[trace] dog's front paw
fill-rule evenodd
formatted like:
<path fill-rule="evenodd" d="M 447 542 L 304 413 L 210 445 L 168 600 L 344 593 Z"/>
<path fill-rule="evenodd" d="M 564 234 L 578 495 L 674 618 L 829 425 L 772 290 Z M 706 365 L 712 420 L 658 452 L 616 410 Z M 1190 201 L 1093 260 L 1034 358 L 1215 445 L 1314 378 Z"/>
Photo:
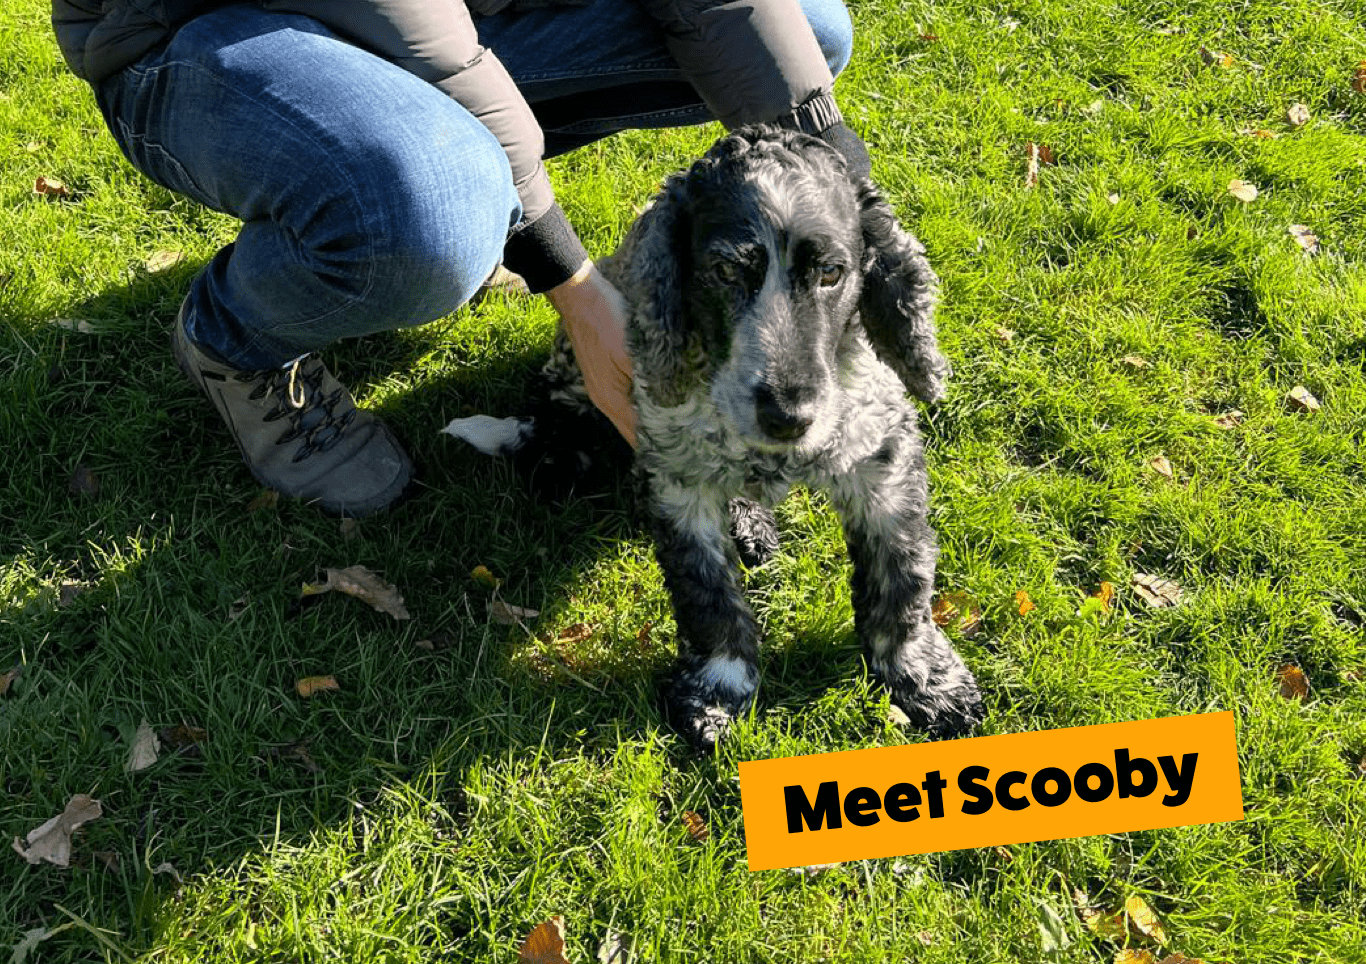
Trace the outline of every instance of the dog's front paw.
<path fill-rule="evenodd" d="M 968 668 L 941 637 L 949 658 L 910 663 L 904 659 L 892 668 L 874 667 L 874 674 L 889 690 L 891 702 L 905 713 L 911 723 L 925 730 L 935 739 L 948 739 L 968 735 L 985 717 L 985 709 L 977 682 Z"/>
<path fill-rule="evenodd" d="M 710 659 L 686 658 L 680 660 L 664 686 L 663 699 L 666 716 L 671 726 L 696 749 L 709 752 L 725 737 L 732 722 L 749 710 L 753 702 L 757 686 L 757 668 L 738 658 L 719 657 Z"/>
<path fill-rule="evenodd" d="M 731 526 L 731 534 L 742 562 L 750 569 L 767 562 L 779 548 L 779 536 L 775 520 L 770 510 L 751 500 L 737 497 L 729 500 L 728 509 Z"/>

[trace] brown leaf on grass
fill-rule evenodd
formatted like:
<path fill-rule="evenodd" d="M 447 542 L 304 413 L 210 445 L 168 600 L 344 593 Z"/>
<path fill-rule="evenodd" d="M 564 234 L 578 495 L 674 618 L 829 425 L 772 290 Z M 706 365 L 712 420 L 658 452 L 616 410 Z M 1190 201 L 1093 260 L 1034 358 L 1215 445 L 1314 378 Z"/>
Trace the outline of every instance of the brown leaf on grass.
<path fill-rule="evenodd" d="M 1239 179 L 1234 179 L 1229 182 L 1228 189 L 1229 193 L 1243 203 L 1250 203 L 1258 197 L 1259 191 L 1255 184 Z"/>
<path fill-rule="evenodd" d="M 1320 252 L 1319 240 L 1308 226 L 1300 224 L 1291 224 L 1288 229 L 1295 242 L 1309 255 L 1316 255 Z"/>
<path fill-rule="evenodd" d="M 1159 455 L 1150 460 L 1151 467 L 1158 473 L 1168 479 L 1173 479 L 1174 475 L 1172 467 L 1168 459 L 1164 455 Z"/>
<path fill-rule="evenodd" d="M 1303 700 L 1307 698 L 1310 689 L 1307 675 L 1298 667 L 1291 664 L 1287 664 L 1280 667 L 1276 673 L 1280 694 L 1283 698 L 1293 700 Z"/>
<path fill-rule="evenodd" d="M 137 729 L 125 765 L 125 772 L 136 772 L 147 768 L 157 761 L 160 745 L 156 734 L 148 722 L 144 719 Z"/>
<path fill-rule="evenodd" d="M 1311 116 L 1308 106 L 1302 103 L 1294 103 L 1287 109 L 1286 120 L 1291 126 L 1300 127 L 1306 124 L 1310 120 Z"/>
<path fill-rule="evenodd" d="M 1266 140 L 1277 139 L 1280 135 L 1272 131 L 1262 128 L 1245 127 L 1239 129 L 1238 133 L 1242 135 Z"/>
<path fill-rule="evenodd" d="M 1134 895 L 1125 900 L 1124 910 L 1129 919 L 1141 935 L 1159 944 L 1167 943 L 1168 937 L 1163 926 L 1155 913 L 1147 903 L 1139 896 Z"/>
<path fill-rule="evenodd" d="M 1214 418 L 1213 423 L 1218 427 L 1225 430 L 1234 428 L 1244 420 L 1245 416 L 1243 412 L 1237 409 L 1233 409 Z"/>
<path fill-rule="evenodd" d="M 1019 615 L 1024 616 L 1037 607 L 1035 605 L 1025 590 L 1020 590 L 1015 593 L 1014 601 Z"/>
<path fill-rule="evenodd" d="M 1317 398 L 1304 386 L 1296 385 L 1288 392 L 1287 399 L 1292 405 L 1302 411 L 1312 413 L 1321 410 L 1321 405 Z"/>
<path fill-rule="evenodd" d="M 99 802 L 84 794 L 78 794 L 71 797 L 62 814 L 52 818 L 29 833 L 23 842 L 17 835 L 13 840 L 13 849 L 31 865 L 46 862 L 63 867 L 69 866 L 72 845 L 71 838 L 74 831 L 82 825 L 101 816 L 102 810 Z"/>
<path fill-rule="evenodd" d="M 963 635 L 970 636 L 980 628 L 982 613 L 981 607 L 968 594 L 960 592 L 951 592 L 941 594 L 935 597 L 932 604 L 932 617 L 937 626 L 943 627 L 956 626 Z"/>
<path fill-rule="evenodd" d="M 300 678 L 295 685 L 296 691 L 301 698 L 308 699 L 319 692 L 328 691 L 338 691 L 340 687 L 334 676 L 316 676 Z"/>
<path fill-rule="evenodd" d="M 1121 358 L 1121 362 L 1130 367 L 1136 369 L 1145 369 L 1151 367 L 1149 362 L 1141 356 L 1133 355 L 1126 355 Z"/>
<path fill-rule="evenodd" d="M 55 178 L 44 176 L 39 176 L 34 183 L 33 193 L 42 196 L 60 198 L 70 198 L 71 192 L 63 182 Z"/>
<path fill-rule="evenodd" d="M 564 955 L 564 918 L 560 915 L 555 915 L 532 930 L 519 949 L 518 961 L 524 964 L 569 964 Z"/>
<path fill-rule="evenodd" d="M 340 570 L 329 568 L 325 570 L 326 582 L 320 585 L 303 585 L 302 596 L 315 595 L 335 590 L 357 598 L 369 604 L 376 610 L 387 614 L 396 620 L 407 620 L 411 618 L 396 588 L 365 567 L 357 565 Z"/>
<path fill-rule="evenodd" d="M 921 41 L 928 42 L 936 42 L 940 40 L 939 36 L 933 33 L 926 32 L 918 35 L 918 37 Z"/>
<path fill-rule="evenodd" d="M 1132 578 L 1131 585 L 1135 592 L 1153 608 L 1174 608 L 1182 599 L 1182 588 L 1173 581 L 1149 574 L 1135 573 Z"/>
<path fill-rule="evenodd" d="M 495 599 L 488 602 L 489 617 L 493 622 L 504 625 L 516 625 L 525 620 L 535 619 L 540 615 L 539 611 L 513 605 L 508 603 L 501 599 Z"/>
<path fill-rule="evenodd" d="M 704 842 L 710 837 L 710 831 L 703 817 L 694 811 L 685 810 L 682 815 L 682 820 L 690 838 L 693 842 L 700 843 Z"/>
<path fill-rule="evenodd" d="M 1190 958 L 1178 952 L 1168 955 L 1156 964 L 1204 964 L 1202 960 Z"/>
<path fill-rule="evenodd" d="M 143 262 L 143 266 L 148 273 L 155 274 L 168 270 L 183 261 L 185 257 L 184 252 L 163 250 L 156 252 Z"/>
<path fill-rule="evenodd" d="M 1156 960 L 1151 952 L 1145 949 L 1137 948 L 1130 948 L 1119 951 L 1114 958 L 1114 964 L 1156 964 Z"/>
<path fill-rule="evenodd" d="M 1203 63 L 1207 66 L 1217 66 L 1224 69 L 1231 68 L 1234 64 L 1234 58 L 1228 54 L 1216 51 L 1212 51 L 1202 45 L 1199 50 L 1199 55 Z"/>
<path fill-rule="evenodd" d="M 1016 332 L 1010 329 L 997 326 L 994 330 L 996 337 L 1003 343 L 1008 344 L 1012 343 L 1016 336 Z"/>
<path fill-rule="evenodd" d="M 1124 941 L 1127 936 L 1127 930 L 1122 913 L 1108 913 L 1093 906 L 1084 892 L 1078 889 L 1074 891 L 1073 898 L 1078 914 L 1088 931 L 1099 938 L 1114 941 Z"/>
<path fill-rule="evenodd" d="M 1358 65 L 1350 82 L 1351 89 L 1358 93 L 1366 93 L 1366 60 L 1362 60 Z"/>
<path fill-rule="evenodd" d="M 574 644 L 585 641 L 593 636 L 597 632 L 597 627 L 580 622 L 561 629 L 558 633 L 552 635 L 548 632 L 541 634 L 538 638 L 543 642 L 549 644 L 557 643 Z"/>
<path fill-rule="evenodd" d="M 246 597 L 241 597 L 232 603 L 227 612 L 227 618 L 229 622 L 234 622 L 242 616 L 250 607 L 250 600 Z"/>
<path fill-rule="evenodd" d="M 470 573 L 472 579 L 476 582 L 488 588 L 497 590 L 502 583 L 488 568 L 483 565 L 477 565 Z"/>
<path fill-rule="evenodd" d="M 15 680 L 19 678 L 23 671 L 23 666 L 15 666 L 0 675 L 0 697 L 5 696 L 8 692 Z"/>
<path fill-rule="evenodd" d="M 181 723 L 171 727 L 163 728 L 158 734 L 160 741 L 164 748 L 173 751 L 179 751 L 194 747 L 207 741 L 207 731 L 202 728 Z"/>
<path fill-rule="evenodd" d="M 1032 188 L 1037 186 L 1040 167 L 1046 165 L 1056 165 L 1056 157 L 1052 149 L 1047 146 L 1030 142 L 1028 146 L 1028 155 L 1025 188 Z"/>

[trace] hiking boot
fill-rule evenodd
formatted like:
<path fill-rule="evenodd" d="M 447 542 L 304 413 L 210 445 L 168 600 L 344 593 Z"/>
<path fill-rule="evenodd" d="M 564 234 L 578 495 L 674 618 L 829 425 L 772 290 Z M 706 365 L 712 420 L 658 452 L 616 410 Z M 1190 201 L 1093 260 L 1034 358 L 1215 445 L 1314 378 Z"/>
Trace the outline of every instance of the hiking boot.
<path fill-rule="evenodd" d="M 353 398 L 316 356 L 305 356 L 278 370 L 242 371 L 230 367 L 194 344 L 185 332 L 183 307 L 172 332 L 172 353 L 183 372 L 211 399 L 238 445 L 249 470 L 262 485 L 286 495 L 317 503 L 326 511 L 356 518 L 383 510 L 397 500 L 411 479 L 412 464 L 391 432 L 374 416 L 356 408 Z"/>

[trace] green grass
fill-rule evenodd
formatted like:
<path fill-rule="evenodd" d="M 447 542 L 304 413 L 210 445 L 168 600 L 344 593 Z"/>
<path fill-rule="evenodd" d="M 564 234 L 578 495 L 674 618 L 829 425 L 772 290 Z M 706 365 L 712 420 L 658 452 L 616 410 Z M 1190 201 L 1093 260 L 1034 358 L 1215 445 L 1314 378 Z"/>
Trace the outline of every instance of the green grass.
<path fill-rule="evenodd" d="M 351 530 L 294 504 L 251 512 L 258 491 L 204 404 L 173 369 L 164 335 L 190 275 L 235 232 L 232 224 L 140 179 L 119 156 L 84 87 L 61 66 L 39 0 L 11 0 L 0 14 L 0 441 L 0 668 L 25 668 L 0 707 L 0 839 L 25 834 L 83 792 L 101 799 L 105 816 L 81 829 L 69 870 L 0 855 L 0 957 L 29 930 L 67 926 L 36 949 L 32 961 L 508 961 L 536 923 L 563 913 L 573 960 L 591 961 L 609 929 L 629 935 L 639 961 L 1025 962 L 1043 960 L 1043 907 L 1063 919 L 1066 962 L 1111 962 L 1118 948 L 1087 932 L 1069 907 L 1073 888 L 1112 909 L 1139 894 L 1162 916 L 1173 949 L 1210 962 L 1366 962 L 1366 454 L 1366 99 L 1350 82 L 1366 52 L 1359 5 L 1342 2 L 854 2 L 857 53 L 836 91 L 898 210 L 923 239 L 943 280 L 942 341 L 956 368 L 949 398 L 925 417 L 943 588 L 970 593 L 984 608 L 982 631 L 957 643 L 984 686 L 988 735 L 1225 709 L 1236 712 L 1245 821 L 847 864 L 813 876 L 745 869 L 737 761 L 921 740 L 884 722 L 885 698 L 867 687 L 857 658 L 839 529 L 822 498 L 800 491 L 780 509 L 786 550 L 747 578 L 768 639 L 760 708 L 714 760 L 690 757 L 660 721 L 653 682 L 670 661 L 672 620 L 648 543 L 619 500 L 580 501 L 559 512 L 530 502 L 504 467 L 483 463 L 435 432 L 456 414 L 516 411 L 554 327 L 545 304 L 497 299 L 424 328 L 337 347 L 327 361 L 410 442 L 425 485 L 413 502 Z M 592 251 L 607 253 L 656 184 L 711 143 L 711 129 L 622 136 L 553 165 L 561 197 Z M 299 585 L 351 563 L 375 568 L 402 590 L 414 619 L 402 624 L 336 594 L 299 608 Z M 125 774 L 129 738 L 141 720 L 203 728 L 208 739 Z M 529 633 L 489 623 L 477 564 L 502 577 L 501 597 L 544 611 Z M 1136 571 L 1176 579 L 1186 592 L 1177 609 L 1149 610 L 1127 588 Z M 1121 587 L 1115 614 L 1098 622 L 1073 615 L 1103 580 Z M 1300 665 L 1313 685 L 1304 703 L 1278 696 L 1275 669 Z M 1025 188 L 1028 143 L 1047 144 L 1059 160 Z M 295 679 L 333 673 L 341 691 L 301 701 Z M 75 194 L 63 201 L 31 194 L 37 175 L 58 176 Z M 1323 249 L 1309 258 L 1289 236 L 1289 224 L 1310 225 Z M 159 249 L 185 252 L 184 263 L 156 274 L 140 266 Z M 713 836 L 691 844 L 679 816 L 701 812 Z M 581 621 L 598 628 L 585 642 L 542 642 Z M 1324 403 L 1308 415 L 1285 401 L 1298 384 Z M 1262 189 L 1251 205 L 1227 194 L 1233 177 Z M 1230 67 L 1203 65 L 1200 47 L 1233 56 Z M 1295 129 L 1284 112 L 1300 101 L 1313 119 Z M 1039 607 L 1021 618 L 1012 601 L 1023 588 Z M 89 320 L 94 334 L 54 326 L 54 318 Z M 1246 419 L 1224 430 L 1212 418 L 1236 407 Z M 1149 467 L 1158 454 L 1171 461 L 1172 480 Z M 99 484 L 72 489 L 78 467 Z"/>

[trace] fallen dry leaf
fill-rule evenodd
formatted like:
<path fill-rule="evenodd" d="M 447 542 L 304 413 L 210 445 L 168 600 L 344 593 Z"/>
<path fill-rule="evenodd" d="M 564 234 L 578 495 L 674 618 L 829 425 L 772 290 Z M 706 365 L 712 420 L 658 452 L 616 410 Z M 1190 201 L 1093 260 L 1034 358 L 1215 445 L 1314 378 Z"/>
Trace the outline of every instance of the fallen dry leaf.
<path fill-rule="evenodd" d="M 1165 456 L 1159 455 L 1150 460 L 1151 467 L 1161 475 L 1169 479 L 1174 479 L 1173 469 L 1168 459 Z"/>
<path fill-rule="evenodd" d="M 1180 953 L 1172 953 L 1157 963 L 1160 964 L 1204 964 L 1204 962 L 1198 959 L 1192 959 Z"/>
<path fill-rule="evenodd" d="M 70 197 L 70 191 L 64 183 L 57 179 L 39 175 L 34 184 L 33 193 L 48 197 L 65 198 Z"/>
<path fill-rule="evenodd" d="M 125 772 L 135 772 L 146 768 L 157 762 L 160 745 L 156 734 L 145 718 L 137 728 L 125 767 Z"/>
<path fill-rule="evenodd" d="M 22 666 L 15 666 L 0 675 L 0 697 L 5 696 L 8 692 L 15 680 L 17 680 L 22 673 Z"/>
<path fill-rule="evenodd" d="M 26 964 L 28 957 L 36 948 L 38 944 L 57 934 L 76 926 L 74 922 L 70 921 L 51 929 L 39 927 L 25 931 L 20 941 L 11 950 L 10 964 Z"/>
<path fill-rule="evenodd" d="M 593 636 L 597 628 L 587 623 L 575 623 L 561 630 L 551 639 L 543 640 L 549 642 L 573 644 L 585 641 Z"/>
<path fill-rule="evenodd" d="M 232 603 L 227 612 L 227 618 L 229 622 L 234 622 L 242 616 L 250 607 L 250 600 L 246 597 L 242 597 Z"/>
<path fill-rule="evenodd" d="M 1150 367 L 1150 363 L 1145 359 L 1140 356 L 1132 355 L 1127 355 L 1122 357 L 1121 361 L 1129 367 L 1137 369 L 1145 369 Z"/>
<path fill-rule="evenodd" d="M 86 319 L 56 318 L 51 323 L 65 330 L 86 334 L 95 334 L 100 332 L 100 326 L 94 322 Z"/>
<path fill-rule="evenodd" d="M 1020 590 L 1015 593 L 1014 601 L 1019 615 L 1024 616 L 1037 607 L 1035 605 L 1025 590 Z"/>
<path fill-rule="evenodd" d="M 1013 342 L 1017 334 L 1013 330 L 1002 327 L 996 327 L 994 330 L 996 337 L 1002 342 L 1008 344 Z"/>
<path fill-rule="evenodd" d="M 597 951 L 596 956 L 599 964 L 629 964 L 631 958 L 629 942 L 626 935 L 609 928 L 606 933 Z"/>
<path fill-rule="evenodd" d="M 1132 578 L 1131 585 L 1135 592 L 1151 606 L 1155 608 L 1168 608 L 1176 606 L 1181 600 L 1182 588 L 1173 581 L 1149 574 L 1135 573 Z"/>
<path fill-rule="evenodd" d="M 1052 149 L 1046 146 L 1030 142 L 1028 146 L 1028 155 L 1025 188 L 1033 188 L 1037 186 L 1040 166 L 1056 164 L 1056 158 Z"/>
<path fill-rule="evenodd" d="M 704 819 L 696 812 L 689 810 L 685 810 L 682 815 L 682 820 L 691 840 L 698 843 L 706 841 L 710 835 L 710 831 Z"/>
<path fill-rule="evenodd" d="M 1287 395 L 1288 402 L 1303 411 L 1311 413 L 1320 411 L 1321 405 L 1317 398 L 1304 386 L 1298 385 L 1292 388 Z"/>
<path fill-rule="evenodd" d="M 1280 135 L 1272 131 L 1262 128 L 1243 127 L 1239 129 L 1238 133 L 1245 136 L 1250 136 L 1259 139 L 1277 139 Z"/>
<path fill-rule="evenodd" d="M 1213 421 L 1216 426 L 1222 429 L 1231 429 L 1235 427 L 1243 421 L 1245 417 L 1244 413 L 1238 409 L 1233 409 L 1214 418 Z"/>
<path fill-rule="evenodd" d="M 941 39 L 938 35 L 931 33 L 920 33 L 918 36 L 921 41 L 928 42 L 936 42 Z"/>
<path fill-rule="evenodd" d="M 1234 62 L 1234 58 L 1228 54 L 1216 51 L 1212 51 L 1201 45 L 1199 51 L 1199 55 L 1203 63 L 1207 66 L 1218 66 L 1225 69 L 1233 67 Z"/>
<path fill-rule="evenodd" d="M 568 964 L 564 954 L 564 918 L 560 915 L 556 915 L 534 928 L 519 949 L 518 961 L 524 964 Z"/>
<path fill-rule="evenodd" d="M 45 861 L 61 867 L 69 866 L 71 851 L 71 836 L 78 827 L 101 816 L 102 810 L 99 801 L 84 794 L 78 794 L 71 797 L 62 814 L 52 818 L 28 834 L 23 843 L 16 835 L 12 845 L 15 851 L 32 865 Z"/>
<path fill-rule="evenodd" d="M 1299 127 L 1305 125 L 1310 119 L 1311 115 L 1308 106 L 1302 103 L 1294 103 L 1287 109 L 1286 119 L 1289 124 L 1295 127 Z"/>
<path fill-rule="evenodd" d="M 296 682 L 296 691 L 301 698 L 308 699 L 319 692 L 328 691 L 339 691 L 340 687 L 334 676 L 313 676 L 301 678 Z"/>
<path fill-rule="evenodd" d="M 1124 909 L 1126 914 L 1139 932 L 1147 938 L 1159 944 L 1167 943 L 1168 937 L 1160 921 L 1149 905 L 1140 896 L 1134 895 L 1126 899 Z"/>
<path fill-rule="evenodd" d="M 943 627 L 956 626 L 963 635 L 970 636 L 980 628 L 982 613 L 981 607 L 968 594 L 960 592 L 950 592 L 935 596 L 932 605 L 932 617 L 937 626 Z"/>
<path fill-rule="evenodd" d="M 162 746 L 172 751 L 178 751 L 197 746 L 207 740 L 207 731 L 202 728 L 181 723 L 171 727 L 164 728 L 158 733 Z"/>
<path fill-rule="evenodd" d="M 471 577 L 477 582 L 484 586 L 495 590 L 499 588 L 501 582 L 488 568 L 483 565 L 477 565 L 471 572 Z"/>
<path fill-rule="evenodd" d="M 185 257 L 184 252 L 162 250 L 154 253 L 143 263 L 146 271 L 153 274 L 165 271 L 179 264 Z"/>
<path fill-rule="evenodd" d="M 1236 198 L 1244 203 L 1250 203 L 1258 197 L 1259 193 L 1258 189 L 1254 184 L 1238 179 L 1234 179 L 1229 182 L 1228 191 Z"/>
<path fill-rule="evenodd" d="M 1366 61 L 1361 61 L 1357 67 L 1350 82 L 1351 89 L 1358 93 L 1366 93 Z"/>
<path fill-rule="evenodd" d="M 178 885 L 184 884 L 180 873 L 168 860 L 161 863 L 151 871 L 154 875 L 163 874 L 169 874 L 174 877 Z"/>
<path fill-rule="evenodd" d="M 1143 949 L 1125 949 L 1118 952 L 1114 958 L 1114 964 L 1156 964 L 1156 960 L 1150 951 Z"/>
<path fill-rule="evenodd" d="M 1277 671 L 1277 678 L 1279 685 L 1279 693 L 1284 699 L 1301 700 L 1306 699 L 1309 693 L 1309 682 L 1307 676 L 1302 669 L 1291 664 L 1287 664 L 1280 667 Z"/>
<path fill-rule="evenodd" d="M 488 607 L 489 617 L 493 622 L 505 625 L 515 625 L 524 620 L 534 619 L 541 615 L 539 611 L 513 605 L 499 599 L 489 600 Z"/>
<path fill-rule="evenodd" d="M 1296 242 L 1307 254 L 1312 255 L 1318 254 L 1320 249 L 1319 240 L 1308 226 L 1299 224 L 1293 224 L 1288 227 L 1289 232 Z"/>
<path fill-rule="evenodd" d="M 388 614 L 396 620 L 407 620 L 411 618 L 400 595 L 394 586 L 384 581 L 376 574 L 365 567 L 357 565 L 340 570 L 329 568 L 325 570 L 326 582 L 320 585 L 304 585 L 301 595 L 306 596 L 324 593 L 335 590 L 357 598 L 369 604 L 376 610 Z"/>
<path fill-rule="evenodd" d="M 1119 194 L 1113 192 L 1107 195 L 1107 202 L 1113 206 L 1116 205 L 1120 202 L 1121 198 Z"/>

